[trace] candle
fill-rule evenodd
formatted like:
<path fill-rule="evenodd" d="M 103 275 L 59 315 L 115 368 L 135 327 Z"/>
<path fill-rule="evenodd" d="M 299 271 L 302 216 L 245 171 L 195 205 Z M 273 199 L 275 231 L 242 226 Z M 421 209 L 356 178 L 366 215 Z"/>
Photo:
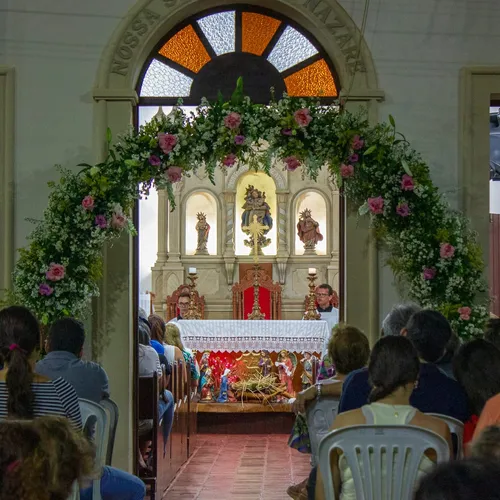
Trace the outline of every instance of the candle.
<path fill-rule="evenodd" d="M 308 271 L 309 274 L 311 275 L 316 274 L 316 268 L 309 268 Z"/>
<path fill-rule="evenodd" d="M 195 267 L 190 267 L 188 271 L 190 275 L 191 274 L 196 274 L 197 270 Z"/>

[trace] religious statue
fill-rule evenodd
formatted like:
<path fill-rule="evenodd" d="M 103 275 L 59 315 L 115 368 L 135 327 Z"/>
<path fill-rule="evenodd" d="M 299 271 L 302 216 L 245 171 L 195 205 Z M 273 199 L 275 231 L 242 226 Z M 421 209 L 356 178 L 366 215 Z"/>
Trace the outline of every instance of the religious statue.
<path fill-rule="evenodd" d="M 284 350 L 279 353 L 278 360 L 275 364 L 278 368 L 278 372 L 280 383 L 286 387 L 286 391 L 290 397 L 294 397 L 293 380 L 293 376 L 295 367 L 291 359 L 289 352 Z"/>
<path fill-rule="evenodd" d="M 195 254 L 197 255 L 204 254 L 208 254 L 207 245 L 208 238 L 210 230 L 210 226 L 206 219 L 206 215 L 202 211 L 197 214 L 198 221 L 195 227 L 197 234 L 197 246 Z"/>
<path fill-rule="evenodd" d="M 243 208 L 241 227 L 242 231 L 250 236 L 243 244 L 251 248 L 254 253 L 257 246 L 257 252 L 261 253 L 261 249 L 269 245 L 272 241 L 265 236 L 273 226 L 273 220 L 270 213 L 270 207 L 266 200 L 266 194 L 257 189 L 252 184 L 246 188 L 245 201 Z M 250 224 L 254 221 L 254 216 L 257 216 L 257 221 L 260 225 L 264 226 L 257 238 L 257 242 L 253 241 L 255 237 L 251 232 L 249 228 Z"/>
<path fill-rule="evenodd" d="M 204 379 L 201 390 L 200 400 L 204 402 L 209 402 L 213 401 L 214 382 L 212 374 L 212 370 L 209 365 L 204 374 Z"/>
<path fill-rule="evenodd" d="M 306 208 L 305 210 L 300 213 L 299 220 L 297 224 L 297 229 L 299 238 L 304 245 L 305 253 L 308 254 L 316 254 L 315 248 L 318 242 L 323 240 L 323 236 L 320 232 L 319 223 L 312 218 L 311 210 Z"/>
<path fill-rule="evenodd" d="M 208 351 L 203 353 L 200 363 L 199 391 L 203 398 L 203 395 L 207 396 L 209 394 L 206 389 L 207 385 L 210 381 L 211 375 L 211 369 L 209 365 L 209 357 L 210 353 Z"/>
<path fill-rule="evenodd" d="M 311 386 L 313 382 L 313 368 L 314 358 L 310 352 L 304 352 L 304 358 L 300 361 L 303 367 L 303 373 L 301 374 L 302 390 L 305 390 Z"/>
<path fill-rule="evenodd" d="M 269 354 L 269 351 L 265 350 L 262 350 L 258 365 L 260 369 L 262 376 L 266 377 L 267 376 L 271 373 L 272 367 L 272 361 Z"/>
<path fill-rule="evenodd" d="M 223 373 L 221 378 L 219 395 L 217 399 L 218 404 L 219 403 L 223 403 L 228 402 L 228 397 L 229 387 L 228 376 L 230 372 L 230 368 L 226 368 Z"/>

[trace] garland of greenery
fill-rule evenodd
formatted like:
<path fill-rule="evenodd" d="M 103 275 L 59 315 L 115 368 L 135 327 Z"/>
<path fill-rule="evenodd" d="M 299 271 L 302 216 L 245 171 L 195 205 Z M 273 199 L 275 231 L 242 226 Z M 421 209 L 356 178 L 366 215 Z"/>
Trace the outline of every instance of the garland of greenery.
<path fill-rule="evenodd" d="M 14 287 L 11 299 L 32 309 L 45 325 L 64 315 L 83 317 L 89 311 L 89 297 L 97 296 L 102 267 L 101 252 L 104 243 L 117 237 L 124 230 L 134 234 L 135 230 L 127 216 L 138 198 L 154 187 L 167 189 L 172 208 L 174 204 L 172 185 L 203 165 L 213 183 L 216 167 L 226 171 L 245 164 L 268 173 L 273 162 L 282 160 L 284 168 L 315 180 L 321 168 L 326 167 L 360 216 L 368 215 L 376 235 L 389 254 L 389 263 L 396 276 L 405 282 L 409 297 L 423 306 L 440 310 L 450 321 L 455 331 L 463 338 L 471 338 L 481 333 L 487 317 L 487 304 L 478 304 L 475 297 L 486 289 L 481 251 L 466 219 L 450 209 L 431 181 L 428 167 L 397 130 L 392 116 L 389 123 L 370 126 L 364 116 L 321 105 L 313 100 L 285 97 L 266 106 L 253 104 L 244 96 L 241 80 L 230 102 L 226 102 L 221 98 L 213 104 L 203 100 L 195 113 L 187 115 L 177 106 L 168 117 L 152 120 L 137 132 L 132 130 L 120 138 L 104 162 L 94 165 L 83 164 L 79 173 L 61 169 L 60 182 L 49 184 L 52 189 L 43 219 L 37 222 L 28 247 L 22 250 L 14 272 Z"/>

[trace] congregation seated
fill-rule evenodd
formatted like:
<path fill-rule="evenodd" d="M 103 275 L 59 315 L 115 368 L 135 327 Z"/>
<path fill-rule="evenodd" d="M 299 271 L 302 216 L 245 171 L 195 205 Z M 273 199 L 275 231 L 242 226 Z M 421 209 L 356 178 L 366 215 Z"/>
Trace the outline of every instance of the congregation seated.
<path fill-rule="evenodd" d="M 451 451 L 452 446 L 450 432 L 446 423 L 438 418 L 426 415 L 411 405 L 410 397 L 419 379 L 420 365 L 419 356 L 412 342 L 402 336 L 388 336 L 379 340 L 375 345 L 370 356 L 368 371 L 371 388 L 369 396 L 369 403 L 357 409 L 338 415 L 331 429 L 335 430 L 357 425 L 409 425 L 429 430 L 445 439 Z M 344 456 L 335 449 L 332 454 L 331 464 L 336 498 L 343 500 L 356 500 L 356 494 L 352 473 Z M 420 461 L 418 477 L 421 477 L 432 469 L 436 460 L 435 450 L 428 450 Z M 325 499 L 321 470 L 318 470 L 315 498 L 321 500 Z M 382 461 L 382 473 L 387 465 Z M 314 488 L 312 481 L 309 488 Z"/>
<path fill-rule="evenodd" d="M 466 394 L 458 382 L 446 376 L 435 364 L 445 354 L 445 350 L 452 333 L 449 323 L 443 315 L 438 312 L 429 310 L 423 310 L 415 313 L 411 316 L 406 327 L 402 329 L 402 335 L 406 336 L 413 344 L 418 352 L 421 363 L 418 385 L 412 393 L 410 401 L 412 406 L 425 413 L 436 413 L 450 416 L 463 422 L 467 421 L 470 415 Z M 339 413 L 359 408 L 366 404 L 370 391 L 369 377 L 366 368 L 351 373 L 344 382 L 339 409 Z M 398 335 L 398 331 L 391 331 L 391 335 Z"/>
<path fill-rule="evenodd" d="M 482 339 L 477 339 L 462 345 L 458 351 L 453 364 L 455 376 L 464 389 L 468 399 L 470 408 L 473 415 L 472 426 L 466 426 L 467 432 L 463 442 L 468 443 L 473 432 L 472 439 L 476 439 L 483 429 L 489 426 L 500 424 L 500 351 L 489 342 Z"/>
<path fill-rule="evenodd" d="M 166 389 L 167 382 L 164 375 L 163 369 L 160 363 L 159 356 L 155 349 L 150 345 L 149 329 L 145 323 L 139 322 L 139 357 L 138 361 L 139 373 L 139 377 L 152 377 L 155 372 L 158 374 L 159 385 L 158 416 L 162 426 L 164 445 L 165 445 L 172 429 L 174 414 L 174 401 L 172 393 Z M 140 456 L 139 461 L 144 469 L 148 467 L 143 459 L 146 452 L 147 445 L 147 441 L 144 440 L 141 447 L 142 461 Z M 140 423 L 140 433 L 142 434 L 148 424 L 144 422 Z"/>
<path fill-rule="evenodd" d="M 35 365 L 40 344 L 40 331 L 38 321 L 28 309 L 20 306 L 13 306 L 0 311 L 0 378 L 0 419 L 11 417 L 19 419 L 30 419 L 50 415 L 67 417 L 77 431 L 82 431 L 82 419 L 78 397 L 74 387 L 62 377 L 51 380 L 47 377 L 35 373 Z M 145 492 L 144 483 L 136 477 L 123 471 L 105 465 L 99 472 L 101 476 L 101 493 L 103 500 L 110 500 L 118 496 L 124 500 L 143 500 Z M 79 491 L 81 500 L 92 499 L 92 486 Z"/>
<path fill-rule="evenodd" d="M 62 377 L 73 386 L 79 398 L 88 400 L 98 403 L 104 399 L 109 398 L 109 384 L 108 377 L 104 369 L 95 362 L 82 360 L 83 350 L 85 339 L 85 331 L 82 323 L 72 318 L 64 318 L 54 322 L 49 330 L 46 345 L 48 353 L 44 358 L 36 363 L 35 372 L 52 380 Z"/>
<path fill-rule="evenodd" d="M 337 405 L 341 394 L 343 381 L 350 372 L 366 366 L 370 353 L 369 343 L 365 334 L 355 327 L 347 325 L 337 325 L 334 329 L 328 345 L 328 357 L 335 367 L 336 372 L 333 378 L 321 381 L 298 393 L 292 407 L 297 414 L 296 422 L 288 444 L 299 451 L 309 453 L 318 453 L 313 448 L 314 436 L 310 436 L 303 429 L 307 428 L 304 415 L 309 407 L 321 398 L 329 398 L 332 405 Z M 298 484 L 289 487 L 286 493 L 293 498 L 299 498 L 302 493 L 305 497 L 308 478 Z M 324 430 L 326 434 L 332 422 L 324 423 L 328 426 Z M 330 415 L 333 420 L 335 412 L 333 408 Z M 316 465 L 313 456 L 312 465 Z"/>
<path fill-rule="evenodd" d="M 196 388 L 200 377 L 200 370 L 196 358 L 191 350 L 184 346 L 179 328 L 173 323 L 167 323 L 166 328 L 165 341 L 168 346 L 173 346 L 180 350 L 183 356 L 183 360 L 190 371 L 192 386 Z"/>
<path fill-rule="evenodd" d="M 90 443 L 72 427 L 68 419 L 64 417 L 41 417 L 33 420 L 21 421 L 0 421 L 0 500 L 64 500 L 68 498 L 74 483 L 85 484 L 94 474 L 94 450 Z"/>

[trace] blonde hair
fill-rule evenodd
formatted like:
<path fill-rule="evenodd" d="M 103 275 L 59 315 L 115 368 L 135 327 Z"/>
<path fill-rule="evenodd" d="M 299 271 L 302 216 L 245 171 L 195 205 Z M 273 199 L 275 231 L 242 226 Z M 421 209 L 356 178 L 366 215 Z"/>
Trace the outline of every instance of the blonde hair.
<path fill-rule="evenodd" d="M 179 328 L 175 324 L 171 323 L 167 323 L 166 328 L 165 338 L 165 342 L 170 345 L 177 347 L 182 351 L 186 350 L 183 345 Z"/>

